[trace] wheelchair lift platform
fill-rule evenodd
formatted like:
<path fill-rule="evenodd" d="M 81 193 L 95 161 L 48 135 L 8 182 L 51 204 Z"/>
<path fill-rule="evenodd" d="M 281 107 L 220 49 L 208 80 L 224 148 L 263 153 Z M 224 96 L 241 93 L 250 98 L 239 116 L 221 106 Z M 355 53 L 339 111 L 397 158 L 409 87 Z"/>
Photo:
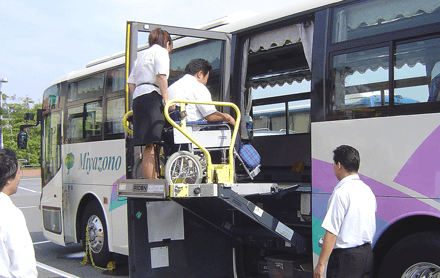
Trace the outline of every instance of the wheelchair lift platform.
<path fill-rule="evenodd" d="M 256 238 L 261 239 L 257 244 L 273 244 L 286 251 L 301 254 L 310 252 L 309 240 L 286 225 L 246 198 L 277 198 L 289 191 L 301 191 L 298 184 L 282 189 L 275 183 L 210 184 L 177 184 L 167 185 L 166 180 L 120 179 L 117 184 L 119 197 L 127 197 L 130 277 L 184 277 L 188 278 L 211 277 L 248 277 L 241 274 L 239 260 L 242 245 L 256 245 Z"/>
<path fill-rule="evenodd" d="M 295 247 L 299 253 L 305 252 L 307 247 L 303 245 L 304 241 L 303 237 L 299 234 L 250 201 L 245 198 L 245 196 L 256 195 L 271 195 L 279 193 L 280 189 L 276 183 L 248 183 L 226 184 L 178 184 L 168 185 L 165 180 L 127 179 L 118 180 L 118 194 L 120 197 L 152 199 L 161 200 L 172 200 L 199 217 L 237 239 L 237 233 L 232 224 L 226 220 L 228 212 L 233 211 L 237 211 L 253 220 L 278 237 Z M 283 190 L 290 190 L 294 189 L 299 185 L 293 185 L 288 188 Z"/>

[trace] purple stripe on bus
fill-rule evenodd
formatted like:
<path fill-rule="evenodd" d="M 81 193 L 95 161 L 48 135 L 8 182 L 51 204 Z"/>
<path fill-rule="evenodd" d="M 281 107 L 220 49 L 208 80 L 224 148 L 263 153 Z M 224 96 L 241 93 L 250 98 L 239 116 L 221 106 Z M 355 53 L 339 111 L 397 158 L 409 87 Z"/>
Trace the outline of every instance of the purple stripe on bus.
<path fill-rule="evenodd" d="M 328 193 L 332 193 L 335 186 L 337 185 L 338 181 L 334 173 L 333 165 L 330 163 L 315 159 L 312 159 L 312 172 L 313 170 L 312 179 L 312 193 L 315 193 L 314 188 L 316 188 L 320 190 Z"/>
<path fill-rule="evenodd" d="M 113 184 L 111 196 L 111 198 L 110 202 L 116 201 L 118 199 L 117 190 L 117 182 L 116 180 Z M 124 175 L 119 179 L 125 179 L 126 176 Z"/>
<path fill-rule="evenodd" d="M 439 211 L 418 199 L 413 198 L 410 196 L 394 189 L 370 178 L 362 175 L 360 177 L 372 190 L 375 193 L 377 202 L 377 216 L 390 223 L 393 223 L 401 218 L 413 215 L 423 215 L 427 214 L 436 215 L 440 215 Z"/>
<path fill-rule="evenodd" d="M 440 194 L 440 125 L 430 134 L 411 156 L 394 179 L 395 182 L 420 193 L 430 198 L 438 198 Z"/>
<path fill-rule="evenodd" d="M 388 223 L 393 223 L 404 216 L 407 216 L 420 214 L 424 215 L 426 214 L 440 216 L 439 211 L 425 203 L 375 180 L 360 174 L 360 178 L 370 187 L 376 196 L 378 209 L 376 215 Z M 338 182 L 336 178 L 331 179 L 329 169 L 333 170 L 333 164 L 313 159 L 312 164 L 314 168 L 313 173 L 313 181 L 312 193 L 320 193 L 324 192 L 331 193 Z M 317 210 L 326 210 L 326 204 L 318 206 L 316 202 L 313 203 Z M 322 212 L 314 211 L 314 216 L 322 216 Z"/>

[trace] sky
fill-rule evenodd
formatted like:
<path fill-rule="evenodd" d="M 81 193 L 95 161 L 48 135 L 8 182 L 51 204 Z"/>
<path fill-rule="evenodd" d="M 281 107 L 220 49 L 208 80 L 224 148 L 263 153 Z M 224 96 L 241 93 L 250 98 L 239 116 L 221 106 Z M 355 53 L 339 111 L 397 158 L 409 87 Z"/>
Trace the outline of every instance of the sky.
<path fill-rule="evenodd" d="M 0 79 L 7 78 L 9 82 L 1 84 L 2 93 L 10 96 L 15 95 L 20 98 L 29 97 L 37 103 L 41 103 L 43 91 L 57 79 L 72 71 L 83 69 L 87 63 L 123 51 L 125 46 L 126 21 L 136 21 L 186 27 L 194 27 L 231 14 L 248 11 L 262 13 L 282 8 L 304 0 L 223 0 L 219 1 L 209 0 L 162 0 L 158 1 L 136 0 L 67 0 L 63 1 L 43 0 L 1 0 L 0 15 Z"/>

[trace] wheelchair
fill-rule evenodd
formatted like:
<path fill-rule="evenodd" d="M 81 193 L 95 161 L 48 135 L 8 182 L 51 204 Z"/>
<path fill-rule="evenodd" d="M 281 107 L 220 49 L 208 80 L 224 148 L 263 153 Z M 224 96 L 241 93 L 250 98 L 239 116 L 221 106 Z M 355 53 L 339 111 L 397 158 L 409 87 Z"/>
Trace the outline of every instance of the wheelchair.
<path fill-rule="evenodd" d="M 260 171 L 260 157 L 253 147 L 249 145 L 241 145 L 238 152 L 234 147 L 235 143 L 238 131 L 238 124 L 233 128 L 226 122 L 209 122 L 205 120 L 191 122 L 186 120 L 185 109 L 185 103 L 208 104 L 231 107 L 236 111 L 237 117 L 236 122 L 240 124 L 240 111 L 235 104 L 224 102 L 204 102 L 176 100 L 171 100 L 165 107 L 166 112 L 173 103 L 180 103 L 180 110 L 164 114 L 167 120 L 172 126 L 164 129 L 163 141 L 156 145 L 156 164 L 160 178 L 165 178 L 168 184 L 189 184 L 212 183 L 234 183 L 240 180 L 253 179 Z M 133 173 L 135 178 L 143 178 L 141 163 L 142 156 L 135 163 Z M 125 115 L 123 125 L 127 132 L 133 134 L 128 127 L 131 110 Z"/>

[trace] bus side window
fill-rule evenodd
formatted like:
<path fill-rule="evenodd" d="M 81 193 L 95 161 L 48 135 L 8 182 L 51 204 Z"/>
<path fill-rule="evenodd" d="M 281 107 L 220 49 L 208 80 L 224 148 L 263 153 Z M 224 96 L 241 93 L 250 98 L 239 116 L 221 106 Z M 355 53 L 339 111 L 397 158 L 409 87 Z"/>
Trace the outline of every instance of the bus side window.
<path fill-rule="evenodd" d="M 334 84 L 334 92 L 331 100 L 332 104 L 333 115 L 344 118 L 357 118 L 366 116 L 365 113 L 369 113 L 373 109 L 364 109 L 367 108 L 381 106 L 387 106 L 389 102 L 388 61 L 388 48 L 384 47 L 334 56 L 333 59 L 333 67 L 332 72 Z"/>
<path fill-rule="evenodd" d="M 124 131 L 122 124 L 122 120 L 125 114 L 125 102 L 123 98 L 119 98 L 117 99 L 107 100 L 106 118 L 107 119 L 106 124 L 106 134 L 112 134 L 123 133 Z"/>
<path fill-rule="evenodd" d="M 107 72 L 106 86 L 105 90 L 107 94 L 125 90 L 125 67 L 121 67 L 121 68 L 111 70 Z"/>
<path fill-rule="evenodd" d="M 99 97 L 103 95 L 103 90 L 105 73 L 101 72 L 103 73 L 98 73 L 88 78 L 73 82 L 69 82 L 68 101 L 73 101 L 90 98 L 95 97 Z"/>
<path fill-rule="evenodd" d="M 69 108 L 67 118 L 68 116 L 67 135 L 67 139 L 82 139 L 83 137 L 83 106 L 79 106 L 77 107 Z"/>
<path fill-rule="evenodd" d="M 85 105 L 86 118 L 85 121 L 85 132 L 86 138 L 89 137 L 100 136 L 102 133 L 102 103 L 100 102 L 95 102 L 93 103 L 89 103 Z"/>
<path fill-rule="evenodd" d="M 436 77 L 440 72 L 440 53 L 437 51 L 440 46 L 440 38 L 433 38 L 435 39 L 422 40 L 414 42 L 398 44 L 396 47 L 395 60 L 394 78 L 396 82 L 395 91 L 395 104 L 399 105 L 417 102 L 429 102 L 438 100 L 438 92 L 440 80 L 440 76 Z"/>

